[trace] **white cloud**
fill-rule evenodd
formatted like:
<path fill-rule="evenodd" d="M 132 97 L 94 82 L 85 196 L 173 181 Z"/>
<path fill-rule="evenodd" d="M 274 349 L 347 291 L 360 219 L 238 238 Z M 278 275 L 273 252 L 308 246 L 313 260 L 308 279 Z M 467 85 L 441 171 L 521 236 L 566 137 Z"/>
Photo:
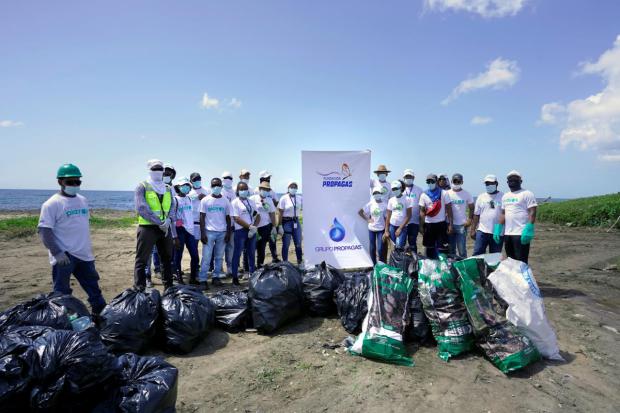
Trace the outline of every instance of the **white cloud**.
<path fill-rule="evenodd" d="M 201 107 L 205 109 L 217 109 L 219 106 L 219 101 L 217 98 L 211 97 L 209 97 L 206 91 L 203 95 L 201 103 Z"/>
<path fill-rule="evenodd" d="M 425 0 L 425 9 L 428 10 L 444 12 L 447 11 L 463 11 L 477 14 L 485 18 L 496 18 L 516 15 L 524 6 L 527 0 Z"/>
<path fill-rule="evenodd" d="M 471 120 L 471 125 L 483 125 L 491 123 L 493 119 L 491 117 L 479 116 L 474 116 Z"/>
<path fill-rule="evenodd" d="M 476 90 L 489 88 L 497 90 L 507 88 L 514 85 L 518 80 L 520 73 L 520 69 L 515 61 L 506 60 L 501 58 L 498 58 L 487 64 L 487 70 L 465 80 L 460 83 L 442 103 L 445 106 L 463 94 L 471 92 Z"/>
<path fill-rule="evenodd" d="M 229 102 L 228 105 L 229 106 L 235 109 L 237 109 L 241 107 L 242 103 L 239 99 L 233 97 Z"/>
<path fill-rule="evenodd" d="M 13 127 L 18 127 L 23 125 L 23 123 L 18 121 L 8 120 L 0 120 L 0 127 L 6 128 Z"/>
<path fill-rule="evenodd" d="M 616 162 L 620 161 L 620 34 L 616 39 L 612 48 L 604 52 L 596 62 L 586 62 L 581 64 L 580 74 L 595 74 L 601 76 L 605 83 L 603 90 L 584 99 L 576 99 L 565 105 L 557 102 L 545 104 L 541 109 L 540 123 L 556 125 L 561 128 L 559 141 L 562 148 L 573 145 L 582 150 L 593 150 L 597 152 L 601 160 Z"/>

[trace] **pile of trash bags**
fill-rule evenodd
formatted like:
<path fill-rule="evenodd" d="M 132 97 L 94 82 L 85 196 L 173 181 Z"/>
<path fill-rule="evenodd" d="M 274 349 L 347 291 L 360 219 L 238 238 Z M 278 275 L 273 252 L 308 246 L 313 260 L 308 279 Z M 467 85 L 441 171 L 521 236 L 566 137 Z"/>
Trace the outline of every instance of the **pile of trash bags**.
<path fill-rule="evenodd" d="M 252 325 L 251 320 L 251 312 L 249 304 L 249 299 L 247 290 L 241 291 L 231 291 L 225 290 L 216 293 L 210 297 L 215 307 L 215 321 L 217 326 L 228 332 L 235 333 L 241 332 Z"/>
<path fill-rule="evenodd" d="M 344 280 L 344 276 L 341 271 L 324 262 L 314 267 L 306 270 L 302 278 L 305 303 L 307 310 L 310 315 L 324 317 L 336 313 L 336 304 L 334 300 L 334 293 Z"/>
<path fill-rule="evenodd" d="M 367 271 L 349 273 L 345 273 L 345 279 L 335 292 L 335 298 L 338 316 L 344 329 L 351 334 L 357 334 L 361 332 L 362 327 L 362 323 L 368 311 L 368 295 L 370 284 L 370 280 L 373 270 L 371 269 Z"/>

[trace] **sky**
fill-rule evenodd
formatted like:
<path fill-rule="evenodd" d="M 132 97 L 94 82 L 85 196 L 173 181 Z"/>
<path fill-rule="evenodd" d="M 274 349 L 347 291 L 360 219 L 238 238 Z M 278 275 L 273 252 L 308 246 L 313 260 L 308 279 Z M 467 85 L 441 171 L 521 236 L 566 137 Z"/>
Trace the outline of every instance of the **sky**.
<path fill-rule="evenodd" d="M 288 181 L 301 179 L 301 150 L 372 150 L 372 165 L 386 164 L 397 179 L 407 167 L 414 169 L 418 186 L 429 172 L 463 173 L 465 188 L 476 194 L 484 190 L 482 179 L 488 172 L 500 176 L 500 189 L 506 189 L 505 174 L 514 168 L 523 173 L 524 186 L 540 197 L 572 198 L 620 191 L 620 4 L 617 0 L 540 0 L 276 1 L 107 1 L 0 2 L 0 140 L 4 157 L 0 167 L 0 188 L 56 188 L 55 171 L 61 163 L 73 162 L 83 171 L 83 189 L 130 190 L 147 175 L 146 160 L 157 157 L 176 166 L 179 178 L 197 170 L 207 179 L 229 169 L 236 177 L 242 167 L 253 171 L 251 184 L 257 185 L 259 170 L 270 170 L 276 191 L 283 192 Z"/>

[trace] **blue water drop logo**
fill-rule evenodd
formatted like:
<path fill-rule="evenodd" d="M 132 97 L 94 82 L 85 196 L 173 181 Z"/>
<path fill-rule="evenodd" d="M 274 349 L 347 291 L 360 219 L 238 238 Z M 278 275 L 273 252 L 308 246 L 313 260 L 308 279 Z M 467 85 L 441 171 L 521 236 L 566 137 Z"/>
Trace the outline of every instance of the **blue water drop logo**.
<path fill-rule="evenodd" d="M 345 228 L 341 225 L 337 219 L 338 218 L 334 218 L 333 222 L 333 226 L 331 228 L 329 232 L 329 235 L 332 240 L 336 242 L 339 242 L 343 240 L 345 236 Z"/>

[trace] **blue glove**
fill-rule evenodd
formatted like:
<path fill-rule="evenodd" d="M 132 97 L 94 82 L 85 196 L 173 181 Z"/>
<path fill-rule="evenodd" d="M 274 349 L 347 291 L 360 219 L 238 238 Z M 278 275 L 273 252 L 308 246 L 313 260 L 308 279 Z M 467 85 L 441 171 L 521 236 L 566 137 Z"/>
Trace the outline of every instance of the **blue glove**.
<path fill-rule="evenodd" d="M 504 227 L 504 225 L 498 223 L 494 225 L 493 235 L 493 239 L 496 244 L 499 244 L 500 242 L 500 238 L 501 238 Z"/>
<path fill-rule="evenodd" d="M 528 222 L 524 228 L 524 229 L 521 236 L 521 244 L 529 244 L 534 237 L 535 227 L 534 229 L 534 224 Z"/>

